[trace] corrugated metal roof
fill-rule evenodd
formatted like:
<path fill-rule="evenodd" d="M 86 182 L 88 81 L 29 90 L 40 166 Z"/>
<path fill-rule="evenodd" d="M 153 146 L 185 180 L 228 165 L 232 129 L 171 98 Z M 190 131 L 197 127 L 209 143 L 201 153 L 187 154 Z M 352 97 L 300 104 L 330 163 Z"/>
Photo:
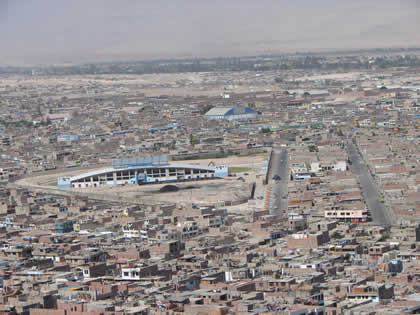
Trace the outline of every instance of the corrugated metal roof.
<path fill-rule="evenodd" d="M 211 109 L 204 115 L 207 116 L 215 116 L 226 115 L 228 111 L 232 109 L 232 107 L 216 107 Z"/>

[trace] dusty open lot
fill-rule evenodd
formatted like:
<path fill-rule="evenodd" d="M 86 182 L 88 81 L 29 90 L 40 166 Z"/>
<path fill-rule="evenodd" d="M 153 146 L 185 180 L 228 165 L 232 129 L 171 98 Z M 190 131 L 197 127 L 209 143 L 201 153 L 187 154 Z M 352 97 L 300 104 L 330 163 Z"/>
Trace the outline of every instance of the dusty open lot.
<path fill-rule="evenodd" d="M 311 75 L 307 75 L 302 77 L 296 78 L 296 81 L 315 80 L 324 80 L 328 79 L 333 80 L 343 80 L 341 81 L 350 80 L 355 80 L 359 78 L 362 74 L 362 72 L 345 72 L 343 73 L 333 73 L 329 74 Z"/>
<path fill-rule="evenodd" d="M 180 96 L 217 96 L 224 92 L 244 93 L 262 89 L 277 90 L 278 86 L 264 82 L 252 87 L 247 84 L 236 84 L 244 80 L 243 76 L 248 76 L 255 80 L 255 74 L 243 71 L 242 75 L 234 73 L 230 73 L 227 78 L 219 73 L 197 73 L 145 74 L 141 75 L 127 74 L 76 75 L 63 77 L 59 76 L 50 76 L 46 77 L 42 76 L 10 76 L 6 78 L 0 77 L 0 90 L 6 86 L 10 89 L 16 89 L 16 94 L 20 94 L 22 90 L 32 89 L 35 87 L 40 90 L 46 89 L 56 91 L 58 95 L 50 97 L 53 99 L 59 99 L 64 96 L 70 99 L 75 98 L 82 98 L 87 96 L 87 91 L 95 90 L 98 95 L 107 96 L 119 94 L 120 95 L 135 95 L 141 93 L 148 97 L 154 97 L 163 95 Z M 233 84 L 225 83 L 229 81 L 237 82 Z"/>

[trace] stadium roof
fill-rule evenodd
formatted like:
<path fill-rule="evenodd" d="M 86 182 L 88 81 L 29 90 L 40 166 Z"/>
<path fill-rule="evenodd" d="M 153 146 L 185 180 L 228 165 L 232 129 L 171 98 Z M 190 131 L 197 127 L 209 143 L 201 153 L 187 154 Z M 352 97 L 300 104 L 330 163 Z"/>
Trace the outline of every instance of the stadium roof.
<path fill-rule="evenodd" d="M 167 155 L 164 155 L 160 156 L 152 156 L 148 157 L 132 158 L 121 159 L 113 160 L 112 162 L 112 166 L 115 167 L 142 166 L 161 165 L 168 164 L 169 159 Z"/>

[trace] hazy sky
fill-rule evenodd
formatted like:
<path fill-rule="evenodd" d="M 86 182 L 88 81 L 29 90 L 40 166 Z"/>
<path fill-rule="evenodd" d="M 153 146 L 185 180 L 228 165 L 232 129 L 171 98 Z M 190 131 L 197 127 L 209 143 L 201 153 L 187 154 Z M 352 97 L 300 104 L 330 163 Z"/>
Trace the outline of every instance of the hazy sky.
<path fill-rule="evenodd" d="M 301 50 L 347 49 L 386 47 L 420 47 L 420 0 L 164 0 L 0 0 L 0 64 L 27 64 L 74 63 L 95 61 L 171 57 L 240 55 Z"/>

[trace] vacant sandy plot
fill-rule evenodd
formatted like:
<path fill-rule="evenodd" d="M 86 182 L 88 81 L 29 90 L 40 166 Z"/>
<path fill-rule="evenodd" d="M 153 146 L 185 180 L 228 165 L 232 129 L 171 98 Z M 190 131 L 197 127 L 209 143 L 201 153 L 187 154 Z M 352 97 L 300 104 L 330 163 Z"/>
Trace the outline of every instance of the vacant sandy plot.
<path fill-rule="evenodd" d="M 179 96 L 217 96 L 224 92 L 244 93 L 259 90 L 274 90 L 278 88 L 277 86 L 267 82 L 261 82 L 255 84 L 255 73 L 246 71 L 239 73 L 219 73 L 215 72 L 205 73 L 197 73 L 145 74 L 141 75 L 127 74 L 78 75 L 64 76 L 22 76 L 20 75 L 10 76 L 6 78 L 0 77 L 0 89 L 6 87 L 16 89 L 16 93 L 19 94 L 21 90 L 42 90 L 55 91 L 56 96 L 50 97 L 58 99 L 65 95 L 68 99 L 75 98 L 86 97 L 89 90 L 93 90 L 97 91 L 98 95 L 134 95 L 143 93 L 148 97 L 153 97 L 162 95 Z M 244 78 L 248 78 L 250 84 L 235 84 L 227 83 L 228 81 L 243 82 Z"/>
<path fill-rule="evenodd" d="M 136 185 L 119 186 L 110 188 L 104 187 L 93 189 L 96 194 L 102 194 L 122 196 L 130 200 L 135 199 L 150 202 L 179 203 L 183 202 L 202 203 L 233 202 L 247 199 L 250 195 L 250 188 L 246 181 L 243 181 L 237 178 L 229 178 L 227 179 L 219 179 L 181 182 L 177 183 L 144 185 L 140 186 Z M 161 189 L 168 186 L 179 188 L 179 190 L 171 192 L 161 192 Z M 80 191 L 85 192 L 87 189 L 71 189 L 74 191 Z"/>

